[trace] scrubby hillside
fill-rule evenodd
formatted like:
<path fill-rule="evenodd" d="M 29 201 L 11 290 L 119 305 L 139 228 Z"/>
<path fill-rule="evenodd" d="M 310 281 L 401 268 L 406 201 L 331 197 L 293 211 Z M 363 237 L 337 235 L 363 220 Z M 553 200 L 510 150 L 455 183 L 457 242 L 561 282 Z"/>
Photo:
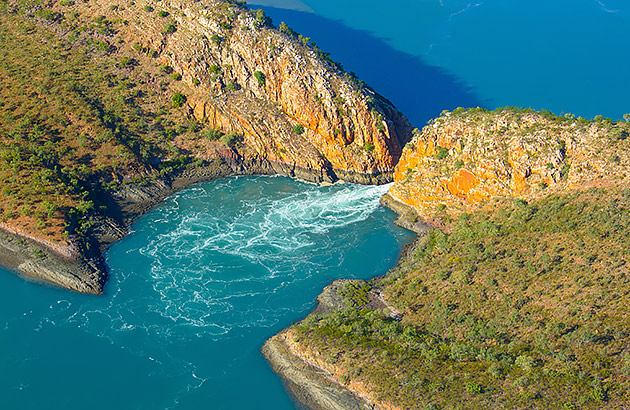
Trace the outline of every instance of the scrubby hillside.
<path fill-rule="evenodd" d="M 593 122 L 526 110 L 507 109 L 490 112 L 479 110 L 448 112 L 416 134 L 404 151 L 388 201 L 400 199 L 412 210 L 407 217 L 423 219 L 441 227 L 422 234 L 403 254 L 398 265 L 383 278 L 345 285 L 338 293 L 346 307 L 327 313 L 316 312 L 273 340 L 282 341 L 298 356 L 329 371 L 334 378 L 383 409 L 622 409 L 630 407 L 630 278 L 628 268 L 630 221 L 630 188 L 627 183 L 627 145 L 628 125 L 598 118 Z"/>

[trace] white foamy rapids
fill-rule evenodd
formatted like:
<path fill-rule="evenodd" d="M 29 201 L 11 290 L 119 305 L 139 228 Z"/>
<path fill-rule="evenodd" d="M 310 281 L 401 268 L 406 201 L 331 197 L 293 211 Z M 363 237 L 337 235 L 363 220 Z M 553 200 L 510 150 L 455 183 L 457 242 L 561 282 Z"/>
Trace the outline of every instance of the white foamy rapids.
<path fill-rule="evenodd" d="M 180 216 L 179 222 L 175 228 L 157 236 L 139 252 L 153 260 L 151 267 L 152 286 L 159 297 L 149 302 L 149 309 L 167 319 L 177 326 L 194 326 L 207 335 L 220 336 L 235 326 L 271 326 L 277 322 L 278 312 L 270 306 L 248 306 L 248 299 L 253 301 L 272 294 L 293 282 L 306 279 L 318 269 L 318 265 L 311 261 L 314 252 L 319 252 L 318 257 L 325 258 L 325 252 L 337 252 L 325 236 L 332 230 L 365 220 L 377 209 L 380 197 L 389 187 L 345 185 L 332 187 L 306 186 L 306 190 L 276 198 L 261 197 L 241 199 L 239 212 L 229 215 L 211 208 L 201 209 Z M 179 200 L 198 199 L 215 193 L 197 189 L 189 192 L 190 196 L 174 198 L 175 207 L 163 210 L 164 221 L 177 219 Z M 239 311 L 234 310 L 235 301 L 239 306 Z"/>
<path fill-rule="evenodd" d="M 367 219 L 378 207 L 380 197 L 390 187 L 343 184 L 325 187 L 304 184 L 297 189 L 290 186 L 287 190 L 264 195 L 265 184 L 274 184 L 274 180 L 261 178 L 253 185 L 242 186 L 238 179 L 230 179 L 211 185 L 199 185 L 176 195 L 151 214 L 152 219 L 141 236 L 148 235 L 140 250 L 130 249 L 125 253 L 131 257 L 137 252 L 147 260 L 146 273 L 119 271 L 118 284 L 108 306 L 96 311 L 79 311 L 71 315 L 69 320 L 78 322 L 81 327 L 98 327 L 102 337 L 113 337 L 116 333 L 141 332 L 152 338 L 160 338 L 170 342 L 190 337 L 191 330 L 197 336 L 220 338 L 236 327 L 272 327 L 289 307 L 274 305 L 267 300 L 279 291 L 316 274 L 328 263 L 339 264 L 342 258 L 340 246 L 353 246 L 354 232 L 339 229 Z M 143 291 L 138 295 L 138 287 L 149 287 L 153 292 Z M 226 204 L 218 208 L 217 202 Z"/>
<path fill-rule="evenodd" d="M 50 313 L 37 324 L 38 328 L 54 326 L 64 322 L 121 346 L 126 350 L 157 364 L 156 372 L 187 374 L 182 383 L 182 391 L 199 388 L 205 380 L 185 352 L 196 340 L 215 341 L 242 337 L 258 328 L 270 328 L 296 312 L 307 311 L 314 299 L 293 297 L 311 288 L 308 284 L 315 276 L 342 266 L 344 251 L 358 247 L 358 227 L 345 228 L 368 219 L 378 207 L 380 197 L 389 187 L 342 184 L 324 187 L 271 178 L 249 180 L 234 178 L 196 186 L 175 195 L 136 224 L 137 231 L 112 249 L 112 273 L 105 298 L 87 303 L 63 301 L 50 306 Z"/>

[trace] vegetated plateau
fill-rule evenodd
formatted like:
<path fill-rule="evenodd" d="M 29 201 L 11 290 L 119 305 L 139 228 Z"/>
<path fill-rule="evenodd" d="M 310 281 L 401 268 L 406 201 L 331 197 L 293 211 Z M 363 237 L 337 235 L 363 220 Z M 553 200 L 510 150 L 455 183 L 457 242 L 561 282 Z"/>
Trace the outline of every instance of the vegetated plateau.
<path fill-rule="evenodd" d="M 629 319 L 630 285 L 628 267 L 630 220 L 630 190 L 629 123 L 599 117 L 589 120 L 507 107 L 491 112 L 481 109 L 447 111 L 413 136 L 396 168 L 395 183 L 382 201 L 401 213 L 400 224 L 418 229 L 422 234 L 403 254 L 398 265 L 384 277 L 335 285 L 337 301 L 336 308 L 320 309 L 268 342 L 267 350 L 283 343 L 296 356 L 323 369 L 377 408 L 450 409 L 622 409 L 630 407 L 630 323 Z"/>
<path fill-rule="evenodd" d="M 591 120 L 509 108 L 489 112 L 481 109 L 448 111 L 421 130 L 413 130 L 402 114 L 311 42 L 282 23 L 275 30 L 265 15 L 231 1 L 118 3 L 113 1 L 0 1 L 0 219 L 0 262 L 19 271 L 82 292 L 100 293 L 106 277 L 101 252 L 107 245 L 123 236 L 131 219 L 176 189 L 196 181 L 241 173 L 282 173 L 316 181 L 396 182 L 383 201 L 401 213 L 401 224 L 417 229 L 434 226 L 414 241 L 388 276 L 367 282 L 348 282 L 334 292 L 338 309 L 320 310 L 273 339 L 301 359 L 328 370 L 331 377 L 381 408 L 561 408 L 627 408 L 630 402 L 628 243 L 630 192 L 628 188 L 628 123 L 600 118 Z"/>

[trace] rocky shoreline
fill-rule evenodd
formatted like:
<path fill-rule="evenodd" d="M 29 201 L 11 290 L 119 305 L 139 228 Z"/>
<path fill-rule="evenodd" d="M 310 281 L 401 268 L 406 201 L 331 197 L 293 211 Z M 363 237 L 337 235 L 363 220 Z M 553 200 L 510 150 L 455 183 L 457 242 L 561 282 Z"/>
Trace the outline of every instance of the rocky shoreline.
<path fill-rule="evenodd" d="M 391 181 L 393 174 L 361 174 L 353 172 L 329 169 L 308 169 L 293 165 L 262 159 L 243 160 L 239 161 L 223 158 L 206 161 L 204 165 L 159 178 L 146 178 L 140 183 L 122 183 L 114 193 L 102 193 L 97 198 L 98 204 L 106 206 L 108 211 L 91 217 L 92 226 L 87 236 L 88 244 L 86 248 L 81 250 L 76 246 L 61 247 L 50 242 L 13 231 L 0 229 L 0 264 L 27 280 L 88 294 L 101 294 L 107 279 L 107 270 L 102 254 L 108 246 L 121 239 L 127 234 L 132 223 L 140 216 L 172 194 L 193 184 L 238 175 L 282 175 L 318 183 L 332 183 L 340 180 L 353 183 L 370 184 L 383 184 Z"/>
<path fill-rule="evenodd" d="M 352 387 L 341 384 L 331 372 L 312 362 L 306 357 L 297 351 L 296 344 L 291 341 L 291 332 L 288 328 L 268 339 L 262 348 L 262 353 L 270 363 L 273 371 L 281 377 L 286 388 L 298 405 L 303 406 L 311 410 L 377 410 L 381 408 Z M 381 200 L 381 204 L 399 213 L 397 224 L 418 234 L 415 239 L 404 247 L 397 260 L 404 258 L 406 254 L 431 227 L 412 218 L 412 210 L 385 194 Z M 339 279 L 324 288 L 317 298 L 318 303 L 315 309 L 308 316 L 316 315 L 323 316 L 346 307 L 343 297 L 337 292 L 352 280 Z M 369 291 L 367 309 L 375 310 L 380 309 L 387 312 L 390 317 L 398 317 L 400 313 L 385 302 L 377 285 Z"/>
<path fill-rule="evenodd" d="M 291 348 L 289 339 L 291 335 L 287 329 L 271 337 L 262 348 L 262 353 L 270 363 L 273 369 L 282 379 L 287 389 L 295 400 L 300 404 L 312 410 L 366 410 L 375 408 L 369 401 L 333 379 L 328 371 L 307 360 Z M 318 305 L 311 314 L 323 314 L 343 308 L 343 301 L 337 292 L 348 280 L 335 280 L 331 285 L 326 286 L 318 297 Z"/>
<path fill-rule="evenodd" d="M 305 169 L 266 160 L 235 162 L 218 159 L 201 166 L 161 178 L 157 178 L 140 183 L 123 184 L 109 197 L 98 199 L 108 205 L 108 214 L 94 216 L 90 236 L 92 245 L 87 253 L 73 252 L 59 252 L 54 244 L 47 245 L 45 241 L 19 236 L 12 232 L 0 231 L 0 264 L 27 280 L 45 285 L 59 287 L 83 293 L 101 294 L 107 279 L 107 269 L 102 254 L 108 246 L 127 235 L 130 227 L 136 219 L 172 194 L 193 184 L 237 175 L 283 175 L 317 183 L 342 181 L 367 184 L 388 183 L 391 179 L 391 175 L 360 175 L 349 172 L 330 172 Z M 287 341 L 288 334 L 286 330 L 270 338 L 262 348 L 263 355 L 269 360 L 273 369 L 282 379 L 288 391 L 299 405 L 312 410 L 364 410 L 377 408 L 367 400 L 332 378 L 330 373 L 292 351 Z M 381 204 L 395 211 L 399 216 L 396 223 L 405 228 L 419 233 L 425 231 L 428 226 L 417 218 L 412 209 L 385 194 L 381 199 Z M 318 297 L 318 305 L 312 314 L 323 314 L 343 308 L 343 301 L 335 292 L 348 281 L 338 280 L 325 288 Z"/>

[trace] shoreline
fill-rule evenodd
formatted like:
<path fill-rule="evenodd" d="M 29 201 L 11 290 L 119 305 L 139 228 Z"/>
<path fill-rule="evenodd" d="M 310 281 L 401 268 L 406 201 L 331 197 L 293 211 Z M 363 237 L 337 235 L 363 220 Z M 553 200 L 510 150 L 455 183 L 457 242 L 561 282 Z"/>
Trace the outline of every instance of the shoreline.
<path fill-rule="evenodd" d="M 293 349 L 286 338 L 291 337 L 289 327 L 276 334 L 266 341 L 261 350 L 262 354 L 269 362 L 273 371 L 281 378 L 286 389 L 294 400 L 309 410 L 373 410 L 378 409 L 364 397 L 335 380 L 327 370 L 305 358 Z M 317 306 L 307 316 L 322 314 L 342 308 L 344 302 L 336 293 L 338 289 L 351 280 L 345 279 L 337 279 L 325 287 L 317 298 Z"/>
<path fill-rule="evenodd" d="M 102 294 L 108 275 L 103 253 L 113 243 L 125 237 L 133 223 L 142 215 L 171 195 L 194 184 L 234 176 L 281 175 L 315 183 L 332 183 L 339 181 L 368 185 L 380 185 L 392 181 L 393 172 L 377 174 L 361 174 L 349 171 L 325 168 L 310 169 L 260 158 L 240 160 L 220 157 L 207 161 L 204 165 L 139 183 L 123 184 L 113 193 L 100 192 L 96 199 L 97 205 L 106 205 L 107 211 L 89 217 L 93 225 L 87 236 L 87 249 L 82 251 L 74 244 L 63 247 L 28 234 L 23 234 L 10 227 L 0 226 L 0 265 L 8 270 L 27 280 L 41 284 L 89 294 Z"/>
<path fill-rule="evenodd" d="M 269 362 L 273 371 L 282 379 L 283 383 L 293 399 L 297 400 L 298 404 L 310 410 L 378 410 L 382 408 L 361 393 L 363 386 L 350 386 L 340 383 L 332 373 L 295 351 L 287 337 L 291 337 L 291 325 L 268 339 L 262 347 L 261 352 Z M 415 213 L 411 207 L 397 201 L 387 193 L 381 197 L 380 204 L 399 214 L 394 223 L 417 234 L 412 241 L 404 245 L 397 258 L 395 267 L 407 254 L 412 247 L 416 246 L 426 233 L 432 229 L 430 225 L 415 217 Z M 322 316 L 345 307 L 345 302 L 337 291 L 346 284 L 355 280 L 337 279 L 324 288 L 317 298 L 317 305 L 313 310 L 296 324 L 314 315 Z M 366 307 L 372 310 L 383 309 L 392 317 L 398 317 L 400 313 L 386 302 L 377 286 L 369 290 L 368 297 L 370 301 Z M 368 280 L 378 281 L 386 276 L 380 275 Z"/>
<path fill-rule="evenodd" d="M 91 246 L 86 254 L 67 246 L 76 253 L 70 256 L 58 252 L 52 243 L 48 247 L 45 240 L 17 234 L 0 229 L 0 264 L 23 279 L 42 285 L 91 294 L 102 294 L 107 278 L 107 268 L 103 256 L 104 251 L 113 243 L 125 237 L 133 223 L 142 215 L 173 194 L 194 184 L 235 176 L 282 175 L 313 183 L 333 183 L 339 181 L 377 185 L 389 182 L 390 175 L 355 175 L 349 172 L 335 170 L 332 174 L 323 170 L 302 169 L 262 159 L 251 161 L 228 162 L 218 159 L 201 166 L 142 183 L 124 184 L 109 197 L 100 197 L 99 201 L 109 205 L 108 212 L 92 218 L 94 225 L 89 235 Z M 267 340 L 261 350 L 270 363 L 273 370 L 282 380 L 287 392 L 298 405 L 309 410 L 373 410 L 377 408 L 358 393 L 335 380 L 329 372 L 293 351 L 287 343 L 287 328 Z M 380 198 L 380 203 L 398 214 L 395 224 L 419 234 L 427 229 L 428 225 L 417 221 L 412 209 L 392 198 L 387 193 Z M 318 297 L 318 306 L 308 315 L 319 314 L 342 308 L 339 299 L 333 291 L 348 280 L 338 279 L 326 287 Z M 416 240 L 418 236 L 403 247 L 397 261 Z"/>

